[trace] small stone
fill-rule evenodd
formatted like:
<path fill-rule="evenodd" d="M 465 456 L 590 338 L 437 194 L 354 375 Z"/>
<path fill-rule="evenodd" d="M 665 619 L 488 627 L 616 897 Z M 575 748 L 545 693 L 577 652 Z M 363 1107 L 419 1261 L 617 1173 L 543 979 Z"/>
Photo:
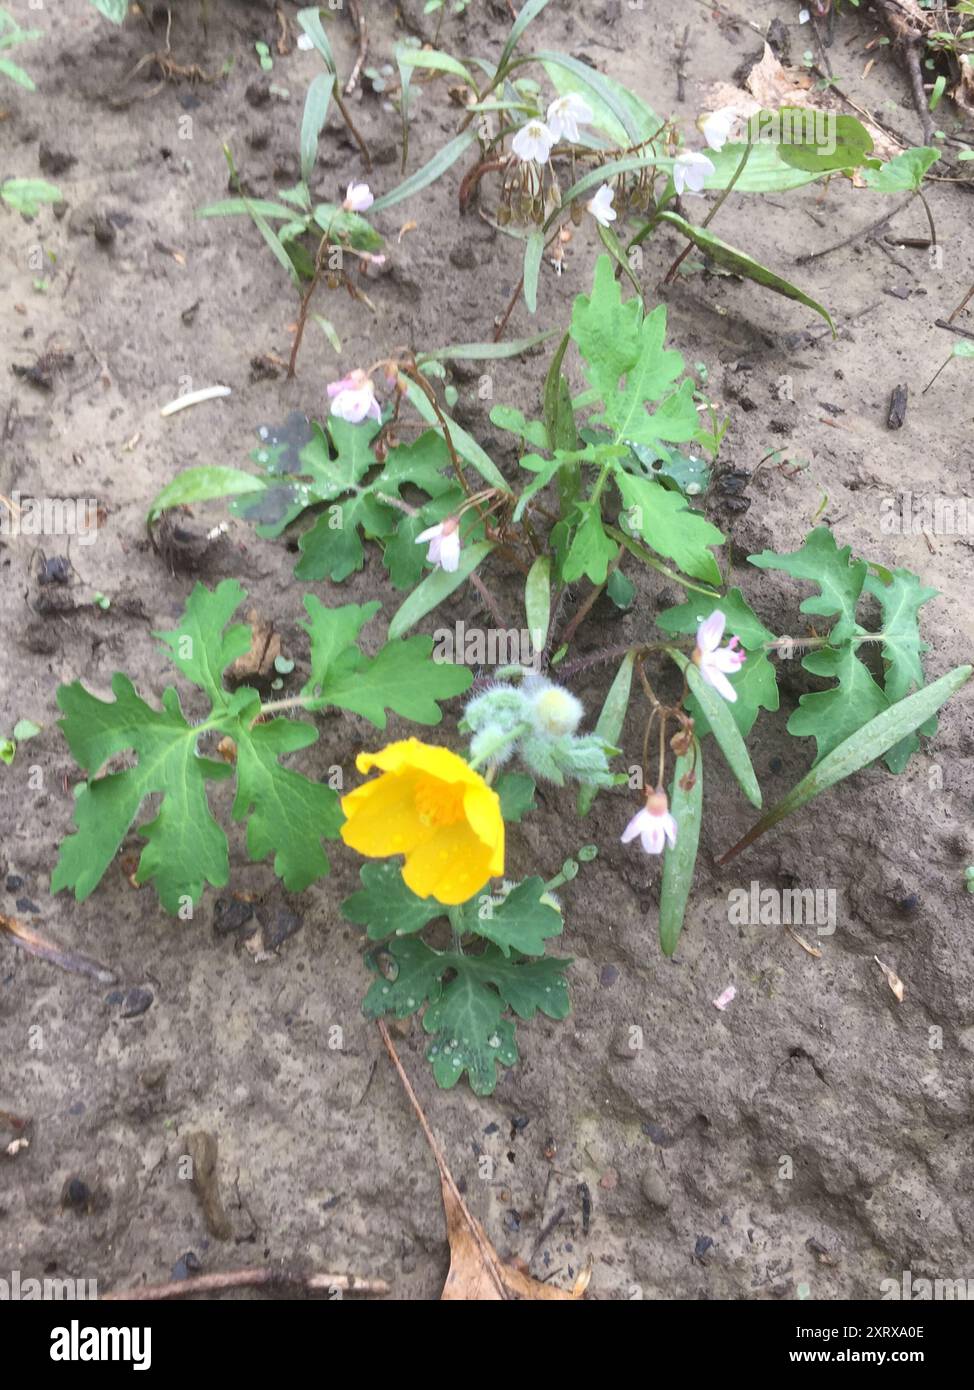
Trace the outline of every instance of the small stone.
<path fill-rule="evenodd" d="M 21 876 L 14 874 L 8 874 L 5 882 L 6 890 L 10 893 L 14 893 L 20 890 L 24 884 L 24 880 Z"/>
<path fill-rule="evenodd" d="M 217 898 L 214 905 L 212 925 L 214 933 L 220 937 L 237 933 L 250 921 L 254 912 L 253 905 L 231 896 Z"/>
<path fill-rule="evenodd" d="M 263 930 L 263 945 L 265 950 L 270 951 L 277 950 L 290 937 L 296 934 L 304 922 L 302 917 L 286 908 L 280 908 L 275 915 L 273 921 L 266 920 L 263 913 L 258 912 L 258 919 L 261 923 Z"/>
<path fill-rule="evenodd" d="M 188 1251 L 177 1260 L 171 1271 L 171 1280 L 179 1282 L 200 1273 L 202 1266 L 198 1257 L 193 1251 Z"/>
<path fill-rule="evenodd" d="M 600 971 L 599 980 L 601 986 L 606 987 L 612 987 L 618 980 L 620 973 L 619 969 L 613 965 L 604 965 Z"/>
<path fill-rule="evenodd" d="M 600 1188 L 607 1191 L 614 1191 L 618 1185 L 618 1171 L 609 1167 L 601 1176 L 599 1182 Z"/>
<path fill-rule="evenodd" d="M 675 1141 L 674 1137 L 661 1126 L 651 1121 L 645 1121 L 641 1127 L 643 1132 L 658 1146 L 664 1148 L 672 1146 Z"/>
<path fill-rule="evenodd" d="M 66 1180 L 62 1190 L 61 1201 L 63 1207 L 80 1212 L 90 1210 L 92 1199 L 92 1195 L 89 1187 L 82 1179 L 76 1176 L 72 1176 Z"/>
<path fill-rule="evenodd" d="M 36 915 L 40 915 L 40 909 L 33 901 L 26 897 L 20 897 L 16 899 L 16 908 L 18 912 Z"/>
<path fill-rule="evenodd" d="M 151 990 L 143 987 L 132 987 L 125 995 L 121 1009 L 121 1016 L 126 1019 L 138 1017 L 146 1013 L 154 1001 L 154 996 Z"/>
<path fill-rule="evenodd" d="M 64 585 L 69 583 L 71 575 L 71 567 L 70 562 L 66 556 L 56 555 L 45 559 L 37 574 L 37 581 L 39 585 L 59 584 Z"/>
<path fill-rule="evenodd" d="M 664 1210 L 669 1207 L 672 1199 L 664 1179 L 657 1166 L 654 1164 L 647 1167 L 643 1172 L 640 1179 L 640 1188 L 645 1199 L 651 1206 Z"/>
<path fill-rule="evenodd" d="M 712 1238 L 706 1235 L 702 1235 L 697 1237 L 694 1248 L 694 1254 L 696 1258 L 701 1258 L 714 1246 L 714 1242 Z"/>

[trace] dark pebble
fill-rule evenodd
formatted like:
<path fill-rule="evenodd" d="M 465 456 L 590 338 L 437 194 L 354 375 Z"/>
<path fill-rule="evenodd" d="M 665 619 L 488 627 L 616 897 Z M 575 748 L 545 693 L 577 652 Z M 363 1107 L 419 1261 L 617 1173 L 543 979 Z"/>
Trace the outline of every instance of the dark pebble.
<path fill-rule="evenodd" d="M 265 950 L 276 950 L 289 938 L 295 934 L 302 926 L 303 918 L 286 908 L 282 908 L 277 911 L 272 921 L 262 919 L 262 913 L 257 914 L 263 930 L 264 946 Z"/>
<path fill-rule="evenodd" d="M 675 1142 L 674 1137 L 662 1127 L 655 1123 L 647 1121 L 643 1123 L 641 1127 L 643 1132 L 656 1144 L 660 1147 L 666 1148 L 671 1146 Z"/>
<path fill-rule="evenodd" d="M 610 987 L 615 984 L 619 977 L 620 973 L 619 969 L 613 965 L 606 965 L 601 968 L 599 979 L 600 983 L 603 987 Z"/>
<path fill-rule="evenodd" d="M 62 1190 L 61 1202 L 64 1207 L 79 1211 L 86 1210 L 91 1204 L 91 1192 L 87 1184 L 80 1178 L 75 1176 L 67 1179 Z"/>
<path fill-rule="evenodd" d="M 38 583 L 43 586 L 50 584 L 69 584 L 71 573 L 71 567 L 68 558 L 64 556 L 56 555 L 45 560 L 38 573 Z"/>
<path fill-rule="evenodd" d="M 494 1122 L 492 1122 L 486 1126 L 483 1132 L 487 1135 L 491 1135 L 497 1133 L 500 1127 Z"/>
<path fill-rule="evenodd" d="M 714 1244 L 713 1239 L 708 1236 L 702 1235 L 697 1238 L 694 1249 L 694 1255 L 699 1258 L 703 1257 Z"/>
<path fill-rule="evenodd" d="M 519 1133 L 524 1131 L 530 1123 L 530 1116 L 519 1115 L 511 1118 L 512 1130 Z"/>
<path fill-rule="evenodd" d="M 216 900 L 213 911 L 213 929 L 216 934 L 221 936 L 233 934 L 241 930 L 253 917 L 254 909 L 252 904 L 244 902 L 232 897 L 221 897 Z"/>
<path fill-rule="evenodd" d="M 202 1268 L 201 1262 L 194 1252 L 190 1251 L 180 1257 L 172 1268 L 171 1277 L 172 1281 L 182 1281 L 201 1272 Z"/>
<path fill-rule="evenodd" d="M 13 893 L 17 892 L 23 887 L 24 881 L 21 876 L 14 874 L 7 875 L 5 886 L 8 892 Z"/>
<path fill-rule="evenodd" d="M 154 996 L 151 990 L 143 987 L 133 987 L 125 995 L 121 1010 L 121 1017 L 126 1018 L 138 1017 L 146 1013 L 154 1001 Z"/>
<path fill-rule="evenodd" d="M 21 897 L 16 900 L 16 910 L 22 913 L 29 913 L 33 915 L 39 915 L 40 909 L 33 901 L 26 897 Z"/>

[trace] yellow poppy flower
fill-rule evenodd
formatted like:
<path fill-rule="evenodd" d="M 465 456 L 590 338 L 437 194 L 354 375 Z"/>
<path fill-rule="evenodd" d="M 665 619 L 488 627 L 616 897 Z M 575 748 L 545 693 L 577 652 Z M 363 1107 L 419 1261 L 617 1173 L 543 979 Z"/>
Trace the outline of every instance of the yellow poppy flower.
<path fill-rule="evenodd" d="M 345 843 L 368 858 L 404 854 L 403 880 L 414 893 L 452 906 L 465 902 L 504 868 L 504 827 L 498 796 L 462 758 L 446 748 L 431 746 L 413 738 L 391 744 L 376 753 L 360 753 L 355 763 L 361 773 L 378 766 L 383 775 L 343 797 L 341 805 L 346 818 L 340 832 Z"/>

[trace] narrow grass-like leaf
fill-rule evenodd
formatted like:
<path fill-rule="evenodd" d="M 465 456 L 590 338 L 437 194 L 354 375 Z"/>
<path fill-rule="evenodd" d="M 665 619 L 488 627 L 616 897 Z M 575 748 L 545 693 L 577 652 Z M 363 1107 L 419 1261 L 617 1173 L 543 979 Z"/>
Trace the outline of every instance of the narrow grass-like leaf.
<path fill-rule="evenodd" d="M 319 137 L 325 123 L 335 81 L 335 73 L 323 73 L 316 76 L 309 87 L 305 101 L 300 138 L 300 158 L 302 178 L 306 185 L 310 180 L 315 164 Z"/>
<path fill-rule="evenodd" d="M 668 647 L 667 653 L 685 674 L 691 690 L 705 713 L 712 732 L 728 764 L 752 805 L 758 808 L 762 806 L 762 796 L 746 746 L 728 705 L 720 695 L 701 677 L 697 668 L 683 653 Z"/>
<path fill-rule="evenodd" d="M 405 200 L 426 188 L 450 168 L 476 139 L 476 131 L 471 129 L 461 133 L 442 147 L 430 161 L 391 191 L 375 200 L 370 210 L 374 214 Z"/>
<path fill-rule="evenodd" d="M 458 344 L 417 354 L 417 362 L 421 367 L 424 362 L 433 361 L 468 360 L 472 361 L 487 360 L 497 360 L 514 357 L 528 351 L 555 336 L 559 330 L 553 328 L 530 337 L 506 342 L 493 342 Z"/>
<path fill-rule="evenodd" d="M 203 466 L 183 471 L 154 498 L 147 515 L 147 525 L 151 526 L 164 512 L 180 505 L 216 499 L 227 496 L 262 492 L 266 486 L 264 480 L 257 476 L 232 467 L 224 466 Z"/>
<path fill-rule="evenodd" d="M 536 313 L 538 282 L 545 241 L 544 233 L 535 230 L 528 238 L 525 247 L 523 277 L 523 289 L 526 306 L 531 314 Z"/>
<path fill-rule="evenodd" d="M 738 842 L 723 855 L 718 862 L 726 863 L 768 830 L 823 791 L 882 757 L 887 751 L 922 725 L 969 680 L 974 670 L 970 664 L 955 668 L 928 686 L 898 702 L 875 717 L 826 756 Z"/>
<path fill-rule="evenodd" d="M 512 27 L 505 44 L 498 65 L 498 70 L 503 71 L 516 48 L 527 26 L 542 12 L 549 0 L 527 0 L 517 17 Z"/>
<path fill-rule="evenodd" d="M 453 420 L 445 416 L 452 441 L 458 455 L 473 467 L 488 484 L 506 492 L 511 491 L 509 486 L 494 463 L 472 436 Z M 436 412 L 425 394 L 416 383 L 410 380 L 407 384 L 406 392 L 408 399 L 424 420 L 435 427 L 440 427 Z"/>
<path fill-rule="evenodd" d="M 438 568 L 426 577 L 411 593 L 395 614 L 389 626 L 388 637 L 389 642 L 399 638 L 461 585 L 494 548 L 494 542 L 482 541 L 464 547 L 461 553 L 458 570 L 451 572 Z"/>
<path fill-rule="evenodd" d="M 596 724 L 595 732 L 614 747 L 618 746 L 631 695 L 631 686 L 636 651 L 630 650 L 625 656 L 614 678 Z M 579 815 L 586 815 L 594 802 L 598 789 L 593 786 L 581 786 L 576 803 Z"/>
<path fill-rule="evenodd" d="M 692 751 L 677 759 L 670 794 L 670 811 L 678 825 L 676 848 L 666 847 L 664 861 L 660 905 L 659 932 L 661 949 L 666 956 L 673 956 L 683 925 L 686 906 L 693 880 L 701 827 L 703 786 L 701 748 L 695 739 Z M 693 768 L 695 780 L 689 791 L 681 789 L 680 781 Z"/>
<path fill-rule="evenodd" d="M 527 625 L 535 651 L 543 651 L 550 621 L 551 605 L 551 587 L 550 583 L 551 563 L 550 557 L 542 555 L 537 557 L 533 563 L 527 577 L 525 589 L 525 609 Z"/>
<path fill-rule="evenodd" d="M 451 55 L 442 51 L 409 49 L 404 49 L 397 52 L 397 61 L 400 67 L 419 67 L 451 74 L 458 77 L 472 88 L 475 94 L 479 94 L 476 82 L 466 67 L 458 60 Z"/>
<path fill-rule="evenodd" d="M 251 200 L 240 197 L 220 201 L 198 210 L 195 215 L 200 218 L 251 214 L 254 209 L 266 218 L 287 221 L 293 220 L 295 216 L 294 209 L 273 201 L 255 199 Z"/>
<path fill-rule="evenodd" d="M 328 69 L 333 75 L 337 75 L 337 67 L 332 49 L 321 22 L 319 6 L 305 7 L 297 13 L 296 18 L 299 25 L 308 36 L 323 59 Z"/>
<path fill-rule="evenodd" d="M 799 302 L 822 316 L 836 335 L 835 325 L 828 311 L 820 304 L 791 283 L 760 263 L 744 252 L 727 244 L 708 229 L 692 224 L 672 211 L 663 211 L 657 215 L 675 227 L 717 264 L 728 270 L 764 286 L 783 296 Z"/>

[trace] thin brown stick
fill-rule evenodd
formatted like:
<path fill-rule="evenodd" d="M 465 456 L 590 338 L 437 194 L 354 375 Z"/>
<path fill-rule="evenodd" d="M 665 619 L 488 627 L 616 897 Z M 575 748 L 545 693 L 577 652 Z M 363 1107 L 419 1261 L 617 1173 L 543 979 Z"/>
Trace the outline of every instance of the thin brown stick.
<path fill-rule="evenodd" d="M 358 83 L 362 69 L 367 58 L 368 46 L 368 29 L 357 0 L 348 0 L 349 14 L 356 29 L 358 42 L 358 49 L 357 56 L 349 77 L 344 88 L 344 96 L 351 96 Z"/>
<path fill-rule="evenodd" d="M 147 1285 L 103 1294 L 99 1301 L 166 1301 L 203 1293 L 251 1287 L 276 1286 L 314 1291 L 331 1291 L 383 1295 L 390 1291 L 389 1283 L 381 1279 L 368 1279 L 346 1274 L 318 1273 L 307 1275 L 285 1269 L 259 1267 L 235 1271 L 202 1275 L 158 1285 Z"/>
<path fill-rule="evenodd" d="M 914 196 L 913 193 L 875 222 L 828 247 L 812 252 L 805 253 L 795 258 L 795 264 L 806 264 L 842 249 L 863 239 L 869 239 L 886 226 L 890 220 L 912 203 Z"/>
<path fill-rule="evenodd" d="M 561 637 L 562 645 L 569 645 L 582 622 L 584 621 L 607 586 L 610 579 L 617 569 L 625 552 L 620 546 L 612 563 L 607 570 L 606 579 L 603 583 L 593 588 L 588 597 L 569 623 Z"/>
<path fill-rule="evenodd" d="M 414 1090 L 403 1067 L 384 1021 L 380 1018 L 376 1021 L 385 1047 L 429 1145 L 441 1177 L 441 1181 L 449 1190 L 466 1222 L 483 1258 L 485 1266 L 502 1300 L 509 1301 L 506 1286 L 496 1266 L 496 1256 L 482 1234 L 479 1225 L 473 1218 L 457 1186 Z"/>

